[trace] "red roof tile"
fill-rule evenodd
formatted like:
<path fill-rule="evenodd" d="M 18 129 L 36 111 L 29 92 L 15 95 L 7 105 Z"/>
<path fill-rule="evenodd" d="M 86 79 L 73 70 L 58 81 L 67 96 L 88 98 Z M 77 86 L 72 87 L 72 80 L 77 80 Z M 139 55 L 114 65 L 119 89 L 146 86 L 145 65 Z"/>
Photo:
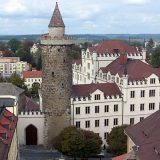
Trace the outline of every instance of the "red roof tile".
<path fill-rule="evenodd" d="M 127 160 L 126 157 L 127 159 L 127 154 L 125 154 L 112 158 L 112 160 Z"/>
<path fill-rule="evenodd" d="M 131 126 L 125 129 L 126 134 L 130 137 L 135 144 L 135 145 L 139 146 L 137 151 L 136 154 L 140 160 L 156 160 L 160 159 L 160 136 L 159 138 L 160 132 L 160 110 L 157 111 L 142 121 L 133 126 Z"/>
<path fill-rule="evenodd" d="M 65 27 L 61 14 L 59 10 L 58 3 L 56 2 L 55 10 L 54 11 L 51 19 L 49 25 L 49 27 Z"/>
<path fill-rule="evenodd" d="M 76 97 L 83 97 L 88 96 L 92 93 L 98 89 L 98 90 L 102 91 L 105 95 L 106 96 L 112 96 L 121 95 L 121 93 L 118 87 L 115 83 L 96 83 L 98 84 L 93 83 L 91 84 L 87 84 L 73 85 L 72 90 L 72 95 Z"/>
<path fill-rule="evenodd" d="M 125 42 L 124 41 L 116 40 L 105 40 L 107 41 L 102 41 L 101 43 L 96 46 L 89 47 L 89 51 L 92 52 L 94 51 L 95 52 L 100 54 L 105 53 L 127 53 L 125 52 L 130 53 L 138 53 L 138 51 L 136 47 L 131 46 Z"/>
<path fill-rule="evenodd" d="M 40 105 L 38 104 L 30 98 L 25 96 L 25 102 L 24 106 L 25 106 L 24 110 L 27 111 L 40 111 Z"/>
<path fill-rule="evenodd" d="M 121 78 L 125 71 L 126 72 L 127 72 L 129 80 L 143 80 L 143 79 L 148 77 L 152 74 L 157 74 L 155 75 L 160 76 L 160 69 L 156 69 L 154 68 L 150 65 L 141 61 L 142 60 L 130 59 L 128 57 L 127 62 L 127 63 L 123 65 L 120 61 L 120 57 L 118 58 L 112 62 L 107 66 L 106 67 L 102 67 L 101 69 L 103 73 L 111 72 L 112 75 L 116 75 L 117 73 Z"/>
<path fill-rule="evenodd" d="M 23 78 L 42 78 L 42 71 L 33 70 L 31 71 L 23 71 L 22 74 Z"/>
<path fill-rule="evenodd" d="M 72 64 L 75 64 L 75 62 L 77 66 L 78 65 L 82 64 L 82 59 L 77 59 L 79 60 L 74 60 L 73 59 Z"/>

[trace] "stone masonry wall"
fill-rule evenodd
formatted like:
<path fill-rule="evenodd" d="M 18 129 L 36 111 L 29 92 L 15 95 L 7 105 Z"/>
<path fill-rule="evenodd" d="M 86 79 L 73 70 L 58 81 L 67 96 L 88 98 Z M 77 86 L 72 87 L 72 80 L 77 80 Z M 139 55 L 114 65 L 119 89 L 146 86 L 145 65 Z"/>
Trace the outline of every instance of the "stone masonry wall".
<path fill-rule="evenodd" d="M 69 113 L 70 107 L 70 100 L 72 84 L 72 69 L 71 60 L 69 54 L 71 51 L 71 46 L 67 46 L 63 45 L 63 46 L 42 45 L 42 68 L 43 72 L 42 85 L 42 101 L 43 109 L 45 113 L 44 145 L 46 148 L 50 148 L 54 137 L 56 137 L 64 127 L 70 125 L 70 117 L 68 113 Z"/>

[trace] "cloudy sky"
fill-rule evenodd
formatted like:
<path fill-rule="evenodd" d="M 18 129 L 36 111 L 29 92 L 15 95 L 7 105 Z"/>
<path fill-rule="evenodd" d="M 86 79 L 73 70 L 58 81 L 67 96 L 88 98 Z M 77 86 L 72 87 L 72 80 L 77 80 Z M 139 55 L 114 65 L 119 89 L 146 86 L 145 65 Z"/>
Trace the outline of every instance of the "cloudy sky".
<path fill-rule="evenodd" d="M 99 34 L 120 33 L 124 34 L 141 33 L 160 33 L 160 0 L 58 0 L 59 5 L 66 27 L 66 32 L 69 34 L 85 34 L 87 33 L 92 34 L 94 33 Z M 0 0 L 0 35 L 13 34 L 39 34 L 47 32 L 47 27 L 50 19 L 53 12 L 56 0 Z"/>

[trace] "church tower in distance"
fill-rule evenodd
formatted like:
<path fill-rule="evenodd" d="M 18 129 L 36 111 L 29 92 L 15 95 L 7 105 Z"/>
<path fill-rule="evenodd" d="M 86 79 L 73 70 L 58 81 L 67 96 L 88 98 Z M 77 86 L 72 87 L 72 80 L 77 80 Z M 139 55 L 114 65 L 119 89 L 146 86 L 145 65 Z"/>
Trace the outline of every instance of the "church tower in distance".
<path fill-rule="evenodd" d="M 70 55 L 71 51 L 72 41 L 70 37 L 65 35 L 65 27 L 57 2 L 54 11 L 48 27 L 49 33 L 41 36 L 42 58 L 42 69 L 43 73 L 42 82 L 42 100 L 43 110 L 45 115 L 44 134 L 44 148 L 50 148 L 54 138 L 67 126 L 70 125 L 70 117 L 69 113 L 70 109 L 70 102 L 72 83 L 72 67 Z"/>

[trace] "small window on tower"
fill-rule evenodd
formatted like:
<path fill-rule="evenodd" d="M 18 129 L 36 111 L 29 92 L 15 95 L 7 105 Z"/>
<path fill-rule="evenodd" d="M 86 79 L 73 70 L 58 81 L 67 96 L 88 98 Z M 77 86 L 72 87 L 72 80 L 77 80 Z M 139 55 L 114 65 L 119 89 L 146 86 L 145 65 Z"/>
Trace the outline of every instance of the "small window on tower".
<path fill-rule="evenodd" d="M 52 72 L 52 77 L 54 77 L 54 72 Z"/>
<path fill-rule="evenodd" d="M 66 61 L 64 58 L 63 62 L 65 63 Z"/>
<path fill-rule="evenodd" d="M 60 49 L 58 49 L 58 52 L 60 52 Z"/>
<path fill-rule="evenodd" d="M 62 88 L 64 88 L 64 83 L 62 83 Z"/>

